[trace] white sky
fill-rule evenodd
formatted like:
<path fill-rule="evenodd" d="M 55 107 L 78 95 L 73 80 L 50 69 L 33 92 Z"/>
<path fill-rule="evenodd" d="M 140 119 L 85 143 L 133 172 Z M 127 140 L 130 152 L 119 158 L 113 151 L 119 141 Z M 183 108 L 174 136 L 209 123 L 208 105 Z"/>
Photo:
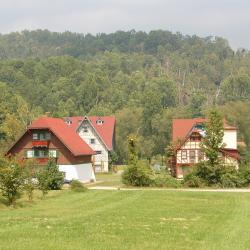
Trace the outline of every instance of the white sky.
<path fill-rule="evenodd" d="M 83 33 L 90 33 L 94 34 L 102 32 L 109 33 L 119 30 L 123 30 L 127 31 L 133 29 L 147 31 L 158 29 L 171 30 L 173 33 L 178 31 L 184 34 L 204 36 L 220 36 L 228 39 L 231 45 L 235 49 L 241 47 L 250 49 L 250 0 L 0 0 L 0 33 L 8 33 L 12 31 L 20 31 L 26 29 L 48 29 L 52 31 L 69 31 Z"/>

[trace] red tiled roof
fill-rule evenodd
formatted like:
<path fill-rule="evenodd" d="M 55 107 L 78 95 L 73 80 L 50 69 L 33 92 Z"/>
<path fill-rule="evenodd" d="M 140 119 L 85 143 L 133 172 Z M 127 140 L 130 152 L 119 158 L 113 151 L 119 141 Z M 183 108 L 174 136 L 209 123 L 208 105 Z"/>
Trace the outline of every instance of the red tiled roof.
<path fill-rule="evenodd" d="M 73 130 L 62 120 L 64 119 L 47 117 L 42 117 L 32 122 L 32 124 L 27 128 L 30 129 L 48 129 L 54 133 L 58 138 L 71 152 L 74 156 L 85 155 L 92 155 L 96 153 L 79 137 L 80 136 L 76 133 L 77 132 Z"/>
<path fill-rule="evenodd" d="M 109 116 L 104 116 L 100 117 L 96 116 L 92 116 L 88 117 L 91 122 L 93 126 L 108 148 L 110 151 L 113 147 L 113 140 L 115 125 L 115 117 Z M 96 123 L 99 118 L 105 122 L 101 125 L 99 125 Z"/>
<path fill-rule="evenodd" d="M 114 135 L 115 123 L 116 121 L 114 116 L 86 116 L 88 117 L 81 116 L 77 116 L 75 117 L 70 117 L 64 118 L 65 122 L 66 120 L 70 120 L 72 122 L 68 127 L 72 129 L 75 132 L 81 123 L 85 118 L 88 120 L 89 120 L 93 127 L 101 138 L 107 147 L 109 151 L 113 149 L 113 139 Z M 103 124 L 99 125 L 97 124 L 97 120 L 99 120 L 99 119 L 103 121 Z"/>
<path fill-rule="evenodd" d="M 194 125 L 199 123 L 203 123 L 207 120 L 203 118 L 195 118 L 193 119 L 173 119 L 172 136 L 173 141 L 175 141 L 179 139 L 181 140 L 185 139 L 187 135 Z"/>
<path fill-rule="evenodd" d="M 194 125 L 206 122 L 206 119 L 204 118 L 195 118 L 191 119 L 173 119 L 172 136 L 173 141 L 175 141 L 179 139 L 185 139 L 188 134 Z M 225 119 L 224 121 L 224 129 L 227 130 L 236 130 L 236 127 L 228 125 Z"/>

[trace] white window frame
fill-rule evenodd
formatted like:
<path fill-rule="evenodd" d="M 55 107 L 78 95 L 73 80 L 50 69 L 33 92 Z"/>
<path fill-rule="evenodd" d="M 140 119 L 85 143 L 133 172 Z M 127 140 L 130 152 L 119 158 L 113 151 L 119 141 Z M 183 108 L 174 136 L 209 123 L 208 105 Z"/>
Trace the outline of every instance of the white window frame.
<path fill-rule="evenodd" d="M 38 140 L 39 138 L 39 134 L 37 133 L 33 133 L 32 136 L 33 141 L 34 140 Z"/>
<path fill-rule="evenodd" d="M 57 150 L 49 150 L 49 157 L 56 158 L 57 156 Z"/>
<path fill-rule="evenodd" d="M 26 157 L 29 158 L 33 158 L 34 156 L 34 150 L 27 150 L 26 153 Z"/>

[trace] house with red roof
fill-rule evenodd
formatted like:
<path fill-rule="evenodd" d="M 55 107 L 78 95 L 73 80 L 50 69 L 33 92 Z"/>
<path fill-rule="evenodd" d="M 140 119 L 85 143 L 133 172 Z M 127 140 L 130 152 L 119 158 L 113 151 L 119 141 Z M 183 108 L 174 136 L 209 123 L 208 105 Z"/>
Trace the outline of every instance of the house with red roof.
<path fill-rule="evenodd" d="M 83 182 L 88 182 L 96 179 L 92 165 L 92 158 L 96 153 L 85 141 L 81 139 L 76 131 L 66 124 L 64 120 L 59 118 L 42 117 L 32 122 L 25 132 L 9 150 L 8 149 L 7 155 L 12 155 L 21 154 L 25 159 L 35 158 L 39 164 L 43 165 L 47 163 L 49 158 L 54 158 L 59 167 L 59 170 L 65 173 L 65 179 L 70 180 L 77 179 Z"/>
<path fill-rule="evenodd" d="M 191 166 L 201 161 L 207 160 L 205 155 L 200 146 L 202 139 L 205 135 L 206 131 L 204 125 L 207 119 L 199 118 L 193 119 L 173 119 L 172 135 L 173 143 L 175 152 L 171 163 L 172 172 L 173 176 L 178 178 L 182 178 Z M 232 165 L 238 168 L 239 158 L 239 153 L 237 149 L 237 130 L 234 126 L 230 126 L 224 121 L 224 127 L 223 148 L 221 149 L 220 156 L 223 162 L 228 165 Z"/>
<path fill-rule="evenodd" d="M 69 180 L 76 179 L 86 182 L 91 180 L 95 180 L 95 172 L 108 172 L 110 153 L 114 148 L 115 130 L 115 117 L 107 116 L 98 117 L 100 116 L 80 116 L 76 117 L 56 118 L 46 117 L 42 117 L 32 122 L 26 131 L 12 147 L 8 150 L 7 154 L 10 155 L 20 154 L 24 156 L 24 158 L 35 158 L 40 165 L 46 164 L 49 158 L 54 158 L 59 167 L 59 170 L 65 173 L 65 179 Z"/>
<path fill-rule="evenodd" d="M 87 116 L 81 117 L 70 117 L 64 118 L 64 120 L 68 126 L 72 131 L 76 131 L 80 137 L 96 154 L 92 157 L 93 165 L 95 172 L 108 172 L 109 170 L 110 153 L 114 150 L 115 138 L 115 125 L 116 121 L 114 116 Z"/>

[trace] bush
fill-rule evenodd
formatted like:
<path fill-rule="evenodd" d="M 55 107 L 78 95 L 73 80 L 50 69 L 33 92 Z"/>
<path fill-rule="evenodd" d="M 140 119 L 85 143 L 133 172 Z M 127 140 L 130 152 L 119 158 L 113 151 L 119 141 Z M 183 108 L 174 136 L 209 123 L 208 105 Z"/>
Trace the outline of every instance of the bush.
<path fill-rule="evenodd" d="M 207 185 L 206 184 L 204 180 L 198 176 L 197 177 L 196 172 L 192 172 L 188 174 L 184 177 L 184 178 L 183 182 L 184 186 L 195 188 L 203 187 Z"/>
<path fill-rule="evenodd" d="M 72 180 L 71 184 L 70 185 L 71 190 L 74 191 L 79 192 L 83 192 L 87 191 L 87 187 L 84 186 L 83 183 L 79 182 L 81 181 L 76 180 Z"/>
<path fill-rule="evenodd" d="M 138 161 L 134 164 L 130 164 L 124 171 L 122 175 L 122 182 L 127 185 L 138 186 L 150 186 L 153 182 L 153 173 L 148 163 L 140 160 L 141 161 Z"/>
<path fill-rule="evenodd" d="M 183 181 L 184 185 L 191 187 L 198 187 L 209 186 L 226 188 L 230 188 L 241 187 L 246 186 L 250 184 L 250 168 L 245 168 L 237 171 L 234 166 L 229 166 L 218 164 L 212 167 L 206 162 L 203 162 L 196 164 L 191 173 L 185 176 Z"/>
<path fill-rule="evenodd" d="M 154 180 L 152 184 L 152 186 L 158 187 L 162 187 L 175 188 L 181 187 L 181 185 L 180 181 L 179 181 L 175 178 L 169 175 L 163 173 L 158 175 L 157 175 Z"/>
<path fill-rule="evenodd" d="M 23 170 L 16 160 L 15 159 L 11 160 L 7 159 L 0 159 L 0 188 L 2 195 L 2 196 L 6 198 L 8 202 L 8 205 L 15 205 L 16 199 L 20 198 L 20 194 L 23 186 L 24 181 L 23 174 Z"/>
<path fill-rule="evenodd" d="M 242 186 L 240 177 L 239 176 L 237 173 L 232 173 L 228 172 L 226 173 L 221 176 L 220 183 L 219 183 L 221 187 L 226 188 L 233 188 Z"/>
<path fill-rule="evenodd" d="M 46 193 L 47 195 L 48 190 L 57 190 L 61 189 L 62 186 L 64 181 L 64 174 L 61 172 L 60 172 L 58 167 L 53 159 L 50 159 L 45 167 L 38 172 L 36 176 L 37 176 L 38 182 L 38 187 L 43 193 L 43 197 Z"/>
<path fill-rule="evenodd" d="M 239 170 L 239 174 L 241 181 L 241 186 L 248 187 L 250 186 L 250 164 L 242 166 L 241 166 Z"/>

